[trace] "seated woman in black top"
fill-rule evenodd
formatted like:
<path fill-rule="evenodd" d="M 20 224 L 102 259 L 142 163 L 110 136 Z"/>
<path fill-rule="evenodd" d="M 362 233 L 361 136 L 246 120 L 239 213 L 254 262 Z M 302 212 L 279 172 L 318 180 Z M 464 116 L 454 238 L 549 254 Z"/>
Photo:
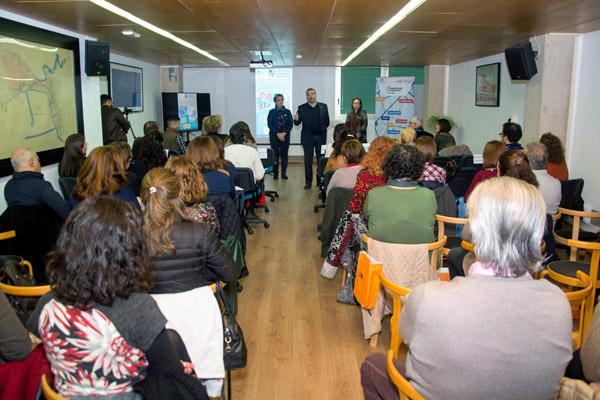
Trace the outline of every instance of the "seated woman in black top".
<path fill-rule="evenodd" d="M 234 177 L 232 172 L 226 170 L 216 141 L 210 137 L 206 136 L 194 138 L 190 143 L 187 150 L 187 157 L 199 167 L 208 186 L 208 195 L 217 195 L 228 196 L 235 199 L 235 192 Z"/>
<path fill-rule="evenodd" d="M 76 177 L 85 159 L 87 151 L 87 143 L 85 142 L 85 138 L 83 134 L 76 133 L 67 137 L 62 158 L 59 164 L 59 177 Z"/>
<path fill-rule="evenodd" d="M 128 203 L 109 197 L 103 196 L 86 200 L 70 214 L 63 227 L 55 249 L 50 255 L 47 271 L 53 290 L 41 298 L 28 322 L 28 328 L 41 339 L 55 379 L 54 385 L 59 394 L 65 397 L 94 396 L 118 397 L 122 399 L 135 399 L 134 386 L 143 392 L 154 391 L 155 382 L 185 382 L 191 395 L 201 399 L 208 398 L 199 380 L 184 373 L 184 368 L 170 341 L 165 328 L 167 321 L 152 298 L 147 292 L 152 286 L 152 277 L 148 269 L 148 254 L 140 212 Z M 176 385 L 168 385 L 172 390 Z"/>
<path fill-rule="evenodd" d="M 210 396 L 219 396 L 224 378 L 222 321 L 218 305 L 209 285 L 217 281 L 233 282 L 236 278 L 236 274 L 234 261 L 226 251 L 212 227 L 205 223 L 195 223 L 189 220 L 180 197 L 180 186 L 178 178 L 171 170 L 164 168 L 155 168 L 147 173 L 142 182 L 141 198 L 144 205 L 144 231 L 148 240 L 150 254 L 154 257 L 152 262 L 155 284 L 152 293 L 161 310 L 168 320 L 167 327 L 175 330 L 180 334 L 195 365 L 195 372 L 198 377 L 207 381 L 207 391 Z"/>

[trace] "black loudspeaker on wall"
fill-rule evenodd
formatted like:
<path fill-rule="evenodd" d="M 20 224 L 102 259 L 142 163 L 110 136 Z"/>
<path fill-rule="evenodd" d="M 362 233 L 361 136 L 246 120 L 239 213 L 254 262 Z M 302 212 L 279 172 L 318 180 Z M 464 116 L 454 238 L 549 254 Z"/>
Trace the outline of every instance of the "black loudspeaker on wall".
<path fill-rule="evenodd" d="M 89 76 L 107 76 L 109 73 L 109 68 L 110 64 L 109 60 L 110 52 L 108 43 L 93 41 L 86 41 L 85 66 L 85 73 Z"/>
<path fill-rule="evenodd" d="M 530 42 L 526 42 L 514 46 L 505 50 L 505 55 L 506 61 L 512 80 L 529 80 L 538 72 L 536 67 L 535 56 Z"/>

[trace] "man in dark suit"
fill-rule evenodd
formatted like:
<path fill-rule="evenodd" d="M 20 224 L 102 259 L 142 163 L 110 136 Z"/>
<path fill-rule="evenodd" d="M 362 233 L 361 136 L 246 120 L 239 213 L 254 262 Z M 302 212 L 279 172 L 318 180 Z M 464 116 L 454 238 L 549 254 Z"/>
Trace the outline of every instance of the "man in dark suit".
<path fill-rule="evenodd" d="M 127 141 L 126 133 L 130 128 L 130 123 L 123 115 L 121 111 L 117 108 L 113 107 L 112 99 L 109 95 L 103 94 L 101 97 L 101 104 L 103 139 L 103 144 L 106 145 L 116 141 Z"/>
<path fill-rule="evenodd" d="M 312 88 L 308 88 L 306 92 L 307 103 L 300 105 L 294 116 L 294 125 L 298 125 L 302 124 L 301 137 L 301 142 L 304 152 L 305 178 L 305 184 L 304 189 L 308 189 L 312 186 L 313 174 L 313 151 L 318 161 L 321 157 L 321 146 L 326 143 L 327 129 L 330 123 L 327 104 L 317 102 L 316 91 Z"/>

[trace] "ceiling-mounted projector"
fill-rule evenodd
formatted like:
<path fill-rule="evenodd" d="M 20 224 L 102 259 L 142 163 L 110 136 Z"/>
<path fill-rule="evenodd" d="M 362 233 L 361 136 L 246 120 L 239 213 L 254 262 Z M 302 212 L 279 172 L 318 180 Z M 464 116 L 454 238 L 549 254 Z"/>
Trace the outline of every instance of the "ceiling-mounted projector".
<path fill-rule="evenodd" d="M 258 60 L 254 60 L 250 61 L 249 66 L 250 69 L 265 68 L 272 68 L 273 66 L 273 61 L 265 59 L 262 52 L 260 54 L 262 59 Z"/>

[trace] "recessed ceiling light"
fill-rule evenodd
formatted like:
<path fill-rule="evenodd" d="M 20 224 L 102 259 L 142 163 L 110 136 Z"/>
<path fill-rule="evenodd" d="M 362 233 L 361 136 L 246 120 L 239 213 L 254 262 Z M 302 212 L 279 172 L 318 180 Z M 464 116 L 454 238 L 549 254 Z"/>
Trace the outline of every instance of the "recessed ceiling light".
<path fill-rule="evenodd" d="M 124 10 L 105 0 L 88 0 L 91 2 L 104 9 L 122 17 L 157 34 L 173 41 L 208 58 L 225 66 L 230 66 L 227 64 L 208 52 L 199 48 L 191 43 L 184 40 L 163 29 L 156 26 Z"/>
<path fill-rule="evenodd" d="M 120 32 L 125 36 L 136 38 L 137 38 L 141 37 L 141 34 L 131 29 L 125 29 Z"/>
<path fill-rule="evenodd" d="M 274 54 L 270 51 L 266 50 L 257 50 L 255 51 L 250 51 L 250 53 L 256 56 L 262 56 L 260 55 L 267 56 L 271 56 Z"/>
<path fill-rule="evenodd" d="M 427 0 L 410 0 L 404 7 L 371 35 L 368 39 L 364 42 L 342 62 L 341 66 L 345 66 L 367 48 L 387 32 L 408 16 L 410 14 Z"/>
<path fill-rule="evenodd" d="M 297 54 L 296 57 L 296 59 L 302 59 L 303 58 L 302 54 Z"/>

